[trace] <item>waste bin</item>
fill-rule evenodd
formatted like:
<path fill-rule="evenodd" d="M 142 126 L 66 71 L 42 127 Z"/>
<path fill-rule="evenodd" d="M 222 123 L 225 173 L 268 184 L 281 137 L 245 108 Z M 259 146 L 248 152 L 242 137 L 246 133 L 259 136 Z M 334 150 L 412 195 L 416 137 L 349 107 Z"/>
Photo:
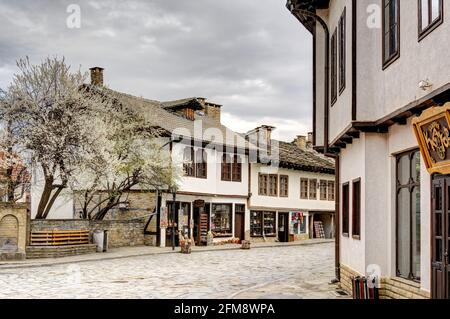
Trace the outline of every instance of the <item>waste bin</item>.
<path fill-rule="evenodd" d="M 103 252 L 104 246 L 104 231 L 100 230 L 95 230 L 93 233 L 93 241 L 97 246 L 97 252 Z"/>

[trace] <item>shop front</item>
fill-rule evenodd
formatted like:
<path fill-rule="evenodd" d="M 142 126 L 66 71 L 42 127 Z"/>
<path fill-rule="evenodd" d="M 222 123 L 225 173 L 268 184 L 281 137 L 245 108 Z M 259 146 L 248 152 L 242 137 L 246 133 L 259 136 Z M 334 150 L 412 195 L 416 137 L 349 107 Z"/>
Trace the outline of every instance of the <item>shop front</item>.
<path fill-rule="evenodd" d="M 426 168 L 431 176 L 431 239 L 431 296 L 435 299 L 449 299 L 450 295 L 450 271 L 449 262 L 450 234 L 450 102 L 443 107 L 433 107 L 424 111 L 421 116 L 413 120 L 414 130 Z"/>
<path fill-rule="evenodd" d="M 308 214 L 300 211 L 261 211 L 255 210 L 250 212 L 250 234 L 252 242 L 273 242 L 277 241 L 282 242 L 291 242 L 301 240 L 308 239 Z"/>
<path fill-rule="evenodd" d="M 204 246 L 225 243 L 236 243 L 245 239 L 245 232 L 246 208 L 245 201 L 239 202 L 234 202 L 224 198 L 224 200 L 207 198 L 199 199 L 192 196 L 188 196 L 178 195 L 179 201 L 174 202 L 168 200 L 163 203 L 160 210 L 160 225 L 161 247 L 179 247 L 181 239 L 192 240 L 195 246 Z"/>

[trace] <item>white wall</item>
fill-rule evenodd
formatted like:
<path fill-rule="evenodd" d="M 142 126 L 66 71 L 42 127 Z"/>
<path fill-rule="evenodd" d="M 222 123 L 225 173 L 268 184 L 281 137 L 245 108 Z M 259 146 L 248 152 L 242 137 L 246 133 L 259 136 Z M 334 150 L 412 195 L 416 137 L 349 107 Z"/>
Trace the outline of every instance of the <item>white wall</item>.
<path fill-rule="evenodd" d="M 67 190 L 62 191 L 56 200 L 49 213 L 47 219 L 74 219 L 74 205 L 72 193 L 70 190 L 66 189 Z M 34 219 L 37 213 L 39 203 L 43 189 L 44 184 L 44 180 L 42 170 L 38 168 L 33 168 L 32 180 L 31 189 L 31 218 Z"/>
<path fill-rule="evenodd" d="M 282 168 L 278 168 L 260 164 L 252 164 L 251 175 L 251 190 L 250 207 L 267 207 L 286 209 L 310 211 L 328 211 L 333 212 L 335 209 L 335 201 L 321 201 L 319 189 L 317 191 L 317 196 L 318 200 L 304 200 L 300 199 L 300 179 L 303 178 L 317 179 L 319 184 L 320 180 L 335 181 L 334 175 L 306 172 Z M 289 177 L 289 197 L 279 197 L 263 196 L 259 195 L 258 186 L 258 173 L 288 175 Z"/>
<path fill-rule="evenodd" d="M 358 77 L 357 81 L 358 87 L 358 109 L 357 120 L 362 121 L 376 120 L 428 94 L 432 91 L 450 82 L 450 72 L 446 71 L 450 69 L 450 52 L 448 48 L 450 40 L 450 23 L 448 19 L 450 15 L 450 2 L 444 0 L 444 23 L 418 43 L 418 1 L 400 1 L 400 25 L 400 58 L 383 71 L 382 66 L 382 30 L 378 28 L 367 28 L 367 7 L 371 4 L 377 4 L 381 6 L 383 0 L 358 0 Z M 419 88 L 418 83 L 428 78 L 433 84 L 433 89 L 424 91 Z"/>
<path fill-rule="evenodd" d="M 366 266 L 366 253 L 365 246 L 366 242 L 365 219 L 366 212 L 365 197 L 366 197 L 365 190 L 366 180 L 365 176 L 366 170 L 365 137 L 362 133 L 360 139 L 355 139 L 353 143 L 347 146 L 342 152 L 340 162 L 340 182 L 341 224 L 341 229 L 339 230 L 340 238 L 340 262 L 364 275 Z M 352 187 L 352 181 L 361 177 L 361 240 L 352 239 L 352 208 L 351 201 L 353 192 Z M 350 232 L 349 237 L 342 236 L 342 184 L 349 182 L 349 230 Z"/>
<path fill-rule="evenodd" d="M 180 181 L 179 190 L 181 192 L 191 192 L 208 194 L 229 195 L 235 195 L 248 196 L 248 157 L 245 155 L 240 155 L 242 160 L 242 175 L 241 182 L 230 182 L 221 180 L 221 169 L 222 153 L 212 149 L 206 149 L 208 165 L 207 166 L 207 178 L 205 179 L 183 176 Z M 172 151 L 172 156 L 177 164 L 178 165 L 182 165 L 182 155 L 186 145 L 179 143 L 181 144 L 175 144 Z M 198 148 L 194 147 L 195 152 Z"/>

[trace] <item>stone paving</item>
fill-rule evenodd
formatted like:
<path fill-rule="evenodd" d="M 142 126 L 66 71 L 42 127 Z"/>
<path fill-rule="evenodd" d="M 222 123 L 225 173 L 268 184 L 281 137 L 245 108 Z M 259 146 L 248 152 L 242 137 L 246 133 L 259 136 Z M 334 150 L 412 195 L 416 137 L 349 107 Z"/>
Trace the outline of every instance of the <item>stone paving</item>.
<path fill-rule="evenodd" d="M 158 254 L 125 258 L 89 261 L 52 265 L 43 265 L 39 267 L 28 267 L 0 269 L 0 298 L 219 298 L 223 299 L 238 298 L 264 299 L 279 298 L 338 298 L 335 285 L 329 285 L 330 280 L 334 278 L 334 243 L 321 243 L 312 245 L 277 247 L 269 247 L 246 250 L 229 250 L 196 252 L 189 255 L 175 253 Z"/>

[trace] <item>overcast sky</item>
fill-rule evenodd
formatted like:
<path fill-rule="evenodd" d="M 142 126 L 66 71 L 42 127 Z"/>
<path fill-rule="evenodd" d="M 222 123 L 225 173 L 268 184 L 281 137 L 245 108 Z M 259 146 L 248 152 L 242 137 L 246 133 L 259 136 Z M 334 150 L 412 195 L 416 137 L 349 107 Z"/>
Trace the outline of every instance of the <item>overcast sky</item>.
<path fill-rule="evenodd" d="M 86 71 L 93 66 L 105 67 L 105 84 L 118 91 L 162 101 L 194 96 L 202 96 L 215 103 L 222 104 L 222 123 L 238 132 L 244 132 L 263 124 L 276 126 L 276 138 L 288 141 L 311 130 L 312 94 L 312 83 L 311 36 L 285 8 L 285 0 L 191 0 L 89 1 L 22 0 L 16 1 L 0 0 L 0 88 L 6 88 L 16 70 L 15 61 L 19 58 L 28 55 L 35 64 L 48 56 L 65 56 L 67 61 L 76 70 L 79 66 Z M 67 19 L 71 13 L 66 13 L 69 4 L 78 4 L 81 10 L 81 28 L 67 28 Z"/>

